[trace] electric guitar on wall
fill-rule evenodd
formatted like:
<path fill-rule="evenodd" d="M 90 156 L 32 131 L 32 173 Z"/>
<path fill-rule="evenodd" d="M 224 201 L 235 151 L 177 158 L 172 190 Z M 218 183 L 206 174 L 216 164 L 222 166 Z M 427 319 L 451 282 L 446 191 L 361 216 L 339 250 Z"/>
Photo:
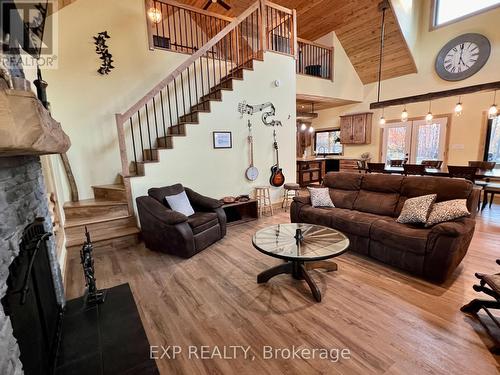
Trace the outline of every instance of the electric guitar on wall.
<path fill-rule="evenodd" d="M 246 178 L 250 181 L 254 181 L 258 178 L 259 173 L 258 169 L 254 166 L 253 147 L 253 139 L 251 129 L 251 125 L 252 127 L 250 120 L 248 120 L 248 124 L 249 132 L 248 141 L 250 149 L 250 166 L 246 169 L 245 174 Z"/>
<path fill-rule="evenodd" d="M 274 143 L 273 145 L 276 152 L 276 164 L 271 167 L 271 171 L 270 184 L 275 187 L 279 187 L 283 185 L 285 181 L 285 177 L 282 170 L 279 165 L 279 156 L 278 145 L 276 137 L 276 131 L 273 131 Z"/>

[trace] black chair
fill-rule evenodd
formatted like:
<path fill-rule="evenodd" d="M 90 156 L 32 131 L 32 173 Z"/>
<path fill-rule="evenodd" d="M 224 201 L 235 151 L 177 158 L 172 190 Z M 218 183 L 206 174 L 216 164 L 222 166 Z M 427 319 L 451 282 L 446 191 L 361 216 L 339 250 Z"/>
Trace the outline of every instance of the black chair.
<path fill-rule="evenodd" d="M 469 161 L 468 164 L 471 167 L 475 167 L 478 169 L 486 171 L 490 171 L 494 169 L 496 165 L 496 162 L 478 161 Z"/>
<path fill-rule="evenodd" d="M 431 168 L 440 169 L 443 163 L 443 161 L 441 160 L 422 160 L 421 164 L 425 166 L 427 168 Z"/>
<path fill-rule="evenodd" d="M 404 171 L 404 175 L 420 175 L 422 176 L 426 174 L 426 166 L 422 164 L 404 164 L 403 167 Z"/>
<path fill-rule="evenodd" d="M 401 159 L 392 159 L 394 160 L 389 160 L 389 165 L 392 167 L 401 167 L 405 164 L 405 160 Z"/>
<path fill-rule="evenodd" d="M 483 189 L 488 184 L 484 181 L 476 181 L 476 175 L 478 168 L 473 166 L 448 166 L 449 176 L 453 178 L 463 178 L 470 181 L 477 187 Z M 478 211 L 481 207 L 481 200 L 479 200 L 478 205 Z"/>
<path fill-rule="evenodd" d="M 488 310 L 493 309 L 500 309 L 500 273 L 492 274 L 486 274 L 476 273 L 475 275 L 480 281 L 479 285 L 474 285 L 473 288 L 476 292 L 484 293 L 489 296 L 495 299 L 475 299 L 462 307 L 461 311 L 465 313 L 470 314 L 477 318 L 477 314 L 482 308 L 486 312 L 493 322 L 500 328 L 500 324 L 493 314 Z M 492 337 L 495 342 L 495 346 L 490 351 L 495 354 L 500 354 L 500 343 L 493 337 Z M 489 331 L 488 328 L 482 320 L 478 319 L 481 324 Z M 500 259 L 496 259 L 496 263 L 500 266 Z"/>
<path fill-rule="evenodd" d="M 367 163 L 368 168 L 367 171 L 369 173 L 384 173 L 385 171 L 386 164 L 384 163 Z"/>

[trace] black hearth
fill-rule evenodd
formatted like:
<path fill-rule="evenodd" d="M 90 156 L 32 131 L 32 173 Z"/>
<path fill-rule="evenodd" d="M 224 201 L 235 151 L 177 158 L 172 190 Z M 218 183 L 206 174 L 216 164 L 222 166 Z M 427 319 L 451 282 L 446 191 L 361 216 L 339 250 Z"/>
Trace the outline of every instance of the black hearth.
<path fill-rule="evenodd" d="M 38 218 L 23 231 L 19 253 L 10 265 L 6 294 L 2 301 L 4 312 L 10 319 L 20 351 L 20 358 L 25 374 L 70 375 L 158 374 L 156 363 L 149 355 L 149 344 L 129 284 L 124 284 L 105 290 L 107 297 L 105 303 L 89 305 L 85 301 L 85 296 L 68 301 L 64 307 L 59 304 L 56 297 L 50 262 L 48 240 L 51 235 L 44 228 L 44 219 Z"/>

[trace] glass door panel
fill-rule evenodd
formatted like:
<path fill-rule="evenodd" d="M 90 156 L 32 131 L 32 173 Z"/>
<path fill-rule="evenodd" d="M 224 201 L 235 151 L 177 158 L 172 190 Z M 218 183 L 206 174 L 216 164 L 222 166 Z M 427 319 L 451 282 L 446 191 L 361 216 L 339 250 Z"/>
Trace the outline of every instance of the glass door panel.
<path fill-rule="evenodd" d="M 390 160 L 405 160 L 409 151 L 411 142 L 410 141 L 411 133 L 410 129 L 406 123 L 395 123 L 393 124 L 387 124 L 384 130 L 382 161 L 388 164 Z"/>
<path fill-rule="evenodd" d="M 430 123 L 428 123 L 424 120 L 412 121 L 412 145 L 409 159 L 411 163 L 420 164 L 424 160 L 444 160 L 445 154 L 445 144 L 446 132 L 447 118 L 436 118 Z"/>

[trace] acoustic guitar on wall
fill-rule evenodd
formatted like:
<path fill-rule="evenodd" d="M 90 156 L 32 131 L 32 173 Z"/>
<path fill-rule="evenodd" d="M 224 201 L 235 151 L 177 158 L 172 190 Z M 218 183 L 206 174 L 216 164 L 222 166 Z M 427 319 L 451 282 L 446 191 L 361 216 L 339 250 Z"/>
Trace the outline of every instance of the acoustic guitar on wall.
<path fill-rule="evenodd" d="M 279 164 L 279 154 L 278 145 L 276 137 L 276 131 L 273 131 L 274 142 L 273 145 L 274 148 L 276 153 L 276 164 L 271 167 L 271 171 L 270 184 L 275 187 L 279 187 L 283 185 L 285 181 L 285 177 L 283 173 L 282 169 Z"/>

